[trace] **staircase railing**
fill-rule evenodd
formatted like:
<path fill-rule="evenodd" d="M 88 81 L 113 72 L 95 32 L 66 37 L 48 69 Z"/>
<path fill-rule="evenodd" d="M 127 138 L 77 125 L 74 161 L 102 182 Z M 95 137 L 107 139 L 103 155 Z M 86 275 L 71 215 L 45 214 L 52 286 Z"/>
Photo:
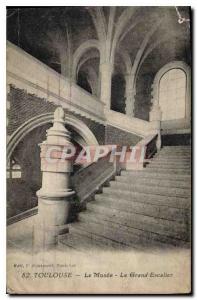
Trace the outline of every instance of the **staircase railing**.
<path fill-rule="evenodd" d="M 148 134 L 152 133 L 154 129 L 152 126 L 153 126 L 151 122 L 136 118 L 132 117 L 132 118 L 126 115 L 112 110 L 107 110 L 109 111 L 105 111 L 106 120 L 107 124 L 121 129 L 139 136 L 143 138 L 147 136 Z"/>
<path fill-rule="evenodd" d="M 126 169 L 129 170 L 139 170 L 143 169 L 147 161 L 159 150 L 158 143 L 158 138 L 159 140 L 158 134 L 152 134 L 154 135 L 150 135 L 140 141 L 135 145 L 131 151 L 131 152 L 136 150 L 136 152 L 138 155 L 136 159 L 131 162 L 127 162 L 126 165 Z"/>
<path fill-rule="evenodd" d="M 23 212 L 9 218 L 8 217 L 7 224 L 7 225 L 11 225 L 12 224 L 20 221 L 24 219 L 32 216 L 37 214 L 38 212 L 38 206 L 37 206 L 35 207 L 34 207 Z"/>
<path fill-rule="evenodd" d="M 152 157 L 157 151 L 158 150 L 157 148 L 157 144 L 158 134 L 154 134 L 156 135 L 150 135 L 144 139 L 139 142 L 138 142 L 137 146 L 141 146 L 145 147 L 144 159 L 148 159 Z"/>
<path fill-rule="evenodd" d="M 88 201 L 91 200 L 95 193 L 99 191 L 104 184 L 105 184 L 112 179 L 115 175 L 119 173 L 120 171 L 121 166 L 115 158 L 113 162 L 109 162 L 109 157 L 111 153 L 111 151 L 109 151 L 109 152 L 106 156 L 102 157 L 96 162 L 94 162 L 86 166 L 78 171 L 71 177 L 71 181 L 73 186 L 73 188 L 76 192 L 79 203 L 83 206 L 83 203 Z"/>

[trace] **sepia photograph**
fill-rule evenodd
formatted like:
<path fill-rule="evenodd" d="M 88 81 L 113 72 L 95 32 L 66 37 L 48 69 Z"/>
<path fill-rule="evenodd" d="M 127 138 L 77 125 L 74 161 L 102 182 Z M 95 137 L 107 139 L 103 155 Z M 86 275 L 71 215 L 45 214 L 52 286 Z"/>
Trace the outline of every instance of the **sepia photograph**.
<path fill-rule="evenodd" d="M 6 190 L 7 294 L 64 294 L 85 295 L 142 294 L 192 294 L 191 254 L 192 236 L 192 88 L 192 8 L 188 6 L 6 6 L 6 15 Z"/>

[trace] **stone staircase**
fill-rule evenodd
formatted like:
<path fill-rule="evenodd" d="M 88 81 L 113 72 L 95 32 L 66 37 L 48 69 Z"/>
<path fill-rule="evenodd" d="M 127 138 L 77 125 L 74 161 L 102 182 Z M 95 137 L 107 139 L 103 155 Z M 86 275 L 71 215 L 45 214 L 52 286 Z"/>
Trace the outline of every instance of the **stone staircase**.
<path fill-rule="evenodd" d="M 190 146 L 166 146 L 152 158 L 143 170 L 135 171 L 121 171 L 121 175 L 115 177 L 115 180 L 110 182 L 108 187 L 104 187 L 102 193 L 95 195 L 95 200 L 87 203 L 87 209 L 78 215 L 78 221 L 69 225 L 69 234 L 63 235 L 59 237 L 59 248 L 70 247 L 80 251 L 91 249 L 126 249 L 137 248 L 142 250 L 181 247 L 189 247 L 190 241 L 190 219 L 191 197 L 191 150 Z"/>

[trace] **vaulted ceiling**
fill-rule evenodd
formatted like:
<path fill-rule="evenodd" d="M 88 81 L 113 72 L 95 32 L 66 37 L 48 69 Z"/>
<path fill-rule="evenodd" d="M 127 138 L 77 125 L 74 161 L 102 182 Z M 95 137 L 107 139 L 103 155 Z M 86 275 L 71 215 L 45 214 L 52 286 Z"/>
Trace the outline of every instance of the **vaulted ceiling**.
<path fill-rule="evenodd" d="M 176 60 L 182 60 L 191 66 L 190 22 L 191 16 L 189 7 L 107 7 L 73 7 L 7 7 L 7 39 L 35 57 L 55 70 L 65 76 L 71 77 L 75 80 L 82 86 L 88 86 L 92 93 L 99 96 L 99 63 L 107 59 L 111 61 L 114 66 L 114 76 L 131 74 L 135 80 L 134 85 L 139 98 L 138 103 L 146 104 L 150 103 L 151 84 L 156 73 L 162 66 L 171 61 Z M 120 80 L 118 78 L 116 86 Z"/>
<path fill-rule="evenodd" d="M 74 53 L 79 46 L 85 41 L 93 39 L 99 40 L 102 30 L 107 31 L 107 27 L 112 23 L 112 40 L 115 35 L 117 30 L 117 26 L 121 27 L 119 39 L 116 44 L 116 52 L 121 49 L 128 53 L 132 64 L 134 63 L 139 50 L 145 43 L 143 55 L 143 72 L 147 72 L 146 68 L 150 69 L 149 61 L 152 62 L 153 58 L 157 57 L 152 68 L 153 74 L 167 58 L 183 57 L 190 64 L 189 43 L 188 24 L 185 22 L 181 24 L 178 23 L 178 16 L 175 7 L 130 7 L 130 17 L 127 16 L 128 7 L 116 7 L 112 18 L 112 7 L 25 7 L 7 7 L 7 36 L 8 40 L 12 42 L 59 72 L 61 72 L 61 65 L 63 62 L 60 57 L 62 53 L 66 54 L 67 59 L 69 59 L 69 52 Z M 179 11 L 184 18 L 189 19 L 189 8 L 180 6 Z M 103 22 L 103 29 L 101 22 L 99 22 L 98 15 Z M 91 60 L 95 55 L 90 55 Z"/>

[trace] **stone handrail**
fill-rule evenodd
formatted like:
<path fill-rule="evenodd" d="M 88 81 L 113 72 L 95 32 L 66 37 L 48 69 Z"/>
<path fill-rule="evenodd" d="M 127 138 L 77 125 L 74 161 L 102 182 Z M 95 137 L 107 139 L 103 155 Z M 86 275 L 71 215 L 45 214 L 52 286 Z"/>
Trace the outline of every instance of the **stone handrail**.
<path fill-rule="evenodd" d="M 98 191 L 99 191 L 102 186 L 112 178 L 120 171 L 120 167 L 117 161 L 115 159 L 114 162 L 109 162 L 109 156 L 111 152 L 112 151 L 110 151 L 107 156 L 101 158 L 96 162 L 91 163 L 88 165 L 82 168 L 78 171 L 71 177 L 71 181 L 73 186 L 73 188 L 76 192 L 78 199 L 80 203 L 86 202 L 89 198 L 90 200 L 94 194 Z"/>
<path fill-rule="evenodd" d="M 151 134 L 149 135 L 140 141 L 135 145 L 136 154 L 137 159 L 135 161 L 131 162 L 126 162 L 126 169 L 129 170 L 141 170 L 144 168 L 145 164 L 149 159 L 153 157 L 154 154 L 159 150 L 158 145 L 158 134 Z"/>
<path fill-rule="evenodd" d="M 157 142 L 158 134 L 153 134 L 148 136 L 144 139 L 139 142 L 138 142 L 136 146 L 138 146 L 145 147 L 146 149 L 145 153 L 144 154 L 144 159 L 148 159 L 152 157 L 157 151 Z"/>
<path fill-rule="evenodd" d="M 11 225 L 12 224 L 20 221 L 26 218 L 28 218 L 32 216 L 37 214 L 38 212 L 38 206 L 36 206 L 23 212 L 9 218 L 8 217 L 7 224 L 7 225 Z"/>
<path fill-rule="evenodd" d="M 143 138 L 145 137 L 154 131 L 154 127 L 153 129 L 152 126 L 151 122 L 132 117 L 132 118 L 126 115 L 115 111 L 110 110 L 105 112 L 106 120 L 107 120 L 107 124 L 114 126 L 118 128 L 137 135 L 142 137 Z"/>

